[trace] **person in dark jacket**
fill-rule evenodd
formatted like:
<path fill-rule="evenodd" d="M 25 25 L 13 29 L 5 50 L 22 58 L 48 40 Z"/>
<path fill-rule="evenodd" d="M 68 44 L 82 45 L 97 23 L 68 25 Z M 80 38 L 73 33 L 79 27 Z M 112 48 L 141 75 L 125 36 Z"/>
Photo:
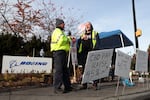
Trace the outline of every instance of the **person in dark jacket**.
<path fill-rule="evenodd" d="M 78 62 L 79 63 L 77 64 L 82 65 L 83 69 L 82 73 L 83 75 L 85 67 L 87 56 L 89 51 L 96 50 L 98 49 L 99 39 L 98 33 L 95 31 L 94 30 L 92 24 L 90 22 L 86 22 L 85 25 L 85 31 L 83 32 L 78 40 L 77 45 L 78 54 L 77 52 Z M 82 85 L 81 89 L 86 89 L 87 87 L 87 83 L 86 83 Z M 97 88 L 97 81 L 94 81 L 93 87 L 94 86 L 96 90 Z"/>

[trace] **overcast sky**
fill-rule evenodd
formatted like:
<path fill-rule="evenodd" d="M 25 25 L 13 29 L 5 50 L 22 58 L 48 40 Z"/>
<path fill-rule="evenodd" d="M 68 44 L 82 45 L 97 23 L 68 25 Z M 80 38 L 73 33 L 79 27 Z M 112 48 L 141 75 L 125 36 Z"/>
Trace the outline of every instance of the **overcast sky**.
<path fill-rule="evenodd" d="M 93 25 L 95 30 L 99 32 L 111 31 L 119 29 L 135 44 L 134 33 L 133 17 L 132 8 L 132 0 L 50 0 L 53 2 L 57 5 L 59 6 L 63 6 L 65 8 L 72 8 L 79 9 L 81 10 L 77 13 L 84 16 L 83 18 L 83 22 L 88 21 L 90 21 Z M 147 49 L 150 43 L 150 27 L 149 29 L 150 23 L 150 8 L 149 3 L 150 5 L 150 0 L 135 0 L 136 17 L 137 27 L 138 29 L 139 27 L 142 31 L 142 36 L 138 38 L 139 44 L 139 49 L 144 50 L 142 51 L 147 51 Z M 135 46 L 133 47 L 125 47 L 124 49 L 120 49 L 128 53 L 134 53 L 135 51 Z"/>

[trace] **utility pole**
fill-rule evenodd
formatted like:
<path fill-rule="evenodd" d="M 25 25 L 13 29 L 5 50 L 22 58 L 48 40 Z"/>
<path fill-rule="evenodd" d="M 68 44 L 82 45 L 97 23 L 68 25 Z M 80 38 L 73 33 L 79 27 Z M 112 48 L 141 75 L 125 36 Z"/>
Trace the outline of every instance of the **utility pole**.
<path fill-rule="evenodd" d="M 134 0 L 132 0 L 132 6 L 133 12 L 133 16 L 134 28 L 135 41 L 136 48 L 139 48 L 138 39 L 138 37 L 136 35 L 137 28 L 136 23 L 136 19 L 135 8 L 135 4 Z"/>

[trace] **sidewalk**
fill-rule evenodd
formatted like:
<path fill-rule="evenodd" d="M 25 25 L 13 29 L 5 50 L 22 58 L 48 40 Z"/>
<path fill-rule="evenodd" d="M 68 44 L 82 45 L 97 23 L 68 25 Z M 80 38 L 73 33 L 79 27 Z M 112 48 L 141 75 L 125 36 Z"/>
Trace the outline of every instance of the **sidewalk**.
<path fill-rule="evenodd" d="M 117 84 L 117 82 L 106 82 L 99 84 L 99 90 L 94 90 L 91 86 L 91 84 L 89 84 L 89 88 L 85 90 L 80 90 L 72 91 L 68 93 L 64 94 L 54 94 L 53 92 L 53 88 L 52 86 L 36 88 L 20 89 L 15 91 L 11 91 L 0 93 L 0 100 L 146 100 L 146 98 L 150 98 L 149 93 L 150 95 L 150 86 L 148 89 L 147 84 L 148 83 L 135 83 L 135 86 L 131 87 L 125 87 L 124 92 L 125 93 L 122 93 L 123 87 L 124 86 L 120 85 L 118 90 L 118 94 L 116 97 L 115 95 Z M 77 87 L 78 87 L 78 85 L 74 85 Z"/>

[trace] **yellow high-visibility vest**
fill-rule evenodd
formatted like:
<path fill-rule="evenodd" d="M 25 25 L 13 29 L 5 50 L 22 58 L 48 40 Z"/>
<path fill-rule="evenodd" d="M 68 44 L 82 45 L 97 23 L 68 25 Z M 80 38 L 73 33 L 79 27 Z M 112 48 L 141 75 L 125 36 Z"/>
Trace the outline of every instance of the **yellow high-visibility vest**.
<path fill-rule="evenodd" d="M 99 34 L 95 31 L 92 31 L 92 39 L 93 49 L 95 47 L 96 43 L 96 35 Z M 78 52 L 81 53 L 82 51 L 82 43 L 80 43 Z M 85 33 L 84 33 L 80 36 L 82 37 Z"/>
<path fill-rule="evenodd" d="M 64 51 L 68 52 L 70 48 L 70 40 L 62 30 L 58 28 L 56 28 L 53 32 L 51 38 L 51 42 L 50 47 L 51 45 L 51 51 L 66 50 Z"/>

